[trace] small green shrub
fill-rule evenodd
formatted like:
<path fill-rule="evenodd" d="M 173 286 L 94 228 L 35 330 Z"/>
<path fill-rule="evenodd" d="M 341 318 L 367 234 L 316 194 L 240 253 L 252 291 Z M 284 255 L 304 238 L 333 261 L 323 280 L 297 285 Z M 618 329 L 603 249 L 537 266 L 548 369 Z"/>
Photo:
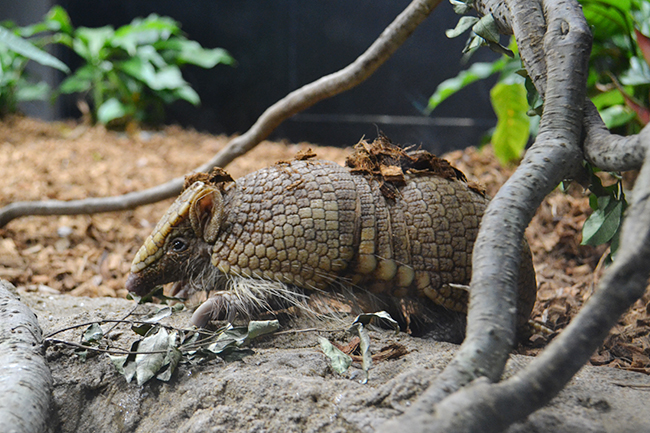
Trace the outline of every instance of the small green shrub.
<path fill-rule="evenodd" d="M 86 62 L 61 84 L 60 93 L 84 93 L 89 97 L 95 120 L 104 124 L 124 124 L 130 122 L 156 124 L 164 119 L 164 106 L 180 99 L 198 105 L 201 99 L 181 75 L 181 66 L 191 64 L 210 69 L 218 64 L 234 65 L 235 61 L 223 48 L 205 49 L 198 43 L 184 37 L 177 22 L 170 18 L 152 14 L 144 19 L 136 18 L 131 23 L 115 30 L 110 26 L 95 28 L 80 27 L 74 30 L 69 26 L 67 44 Z"/>
<path fill-rule="evenodd" d="M 17 109 L 17 105 L 20 101 L 41 100 L 47 100 L 51 90 L 48 84 L 42 81 L 31 80 L 27 75 L 25 69 L 30 60 L 46 66 L 53 67 L 65 72 L 69 72 L 68 67 L 56 58 L 46 52 L 42 48 L 49 44 L 58 42 L 58 32 L 61 28 L 59 8 L 55 6 L 46 16 L 42 22 L 24 27 L 19 27 L 9 20 L 0 24 L 0 115 L 15 113 Z"/>

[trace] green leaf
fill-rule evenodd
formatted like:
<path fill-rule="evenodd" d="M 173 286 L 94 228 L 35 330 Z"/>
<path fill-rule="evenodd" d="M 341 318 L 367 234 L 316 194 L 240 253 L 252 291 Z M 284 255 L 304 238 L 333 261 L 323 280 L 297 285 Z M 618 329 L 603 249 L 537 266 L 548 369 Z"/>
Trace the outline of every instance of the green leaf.
<path fill-rule="evenodd" d="M 334 346 L 326 339 L 322 337 L 318 337 L 321 349 L 323 352 L 330 360 L 333 370 L 340 374 L 344 374 L 352 363 L 351 357 L 343 352 L 339 349 Z"/>
<path fill-rule="evenodd" d="M 111 362 L 120 374 L 124 375 L 125 373 L 124 367 L 127 361 L 128 357 L 128 355 L 111 355 L 109 354 L 108 356 L 111 361 Z"/>
<path fill-rule="evenodd" d="M 66 94 L 89 91 L 92 86 L 93 68 L 91 65 L 85 65 L 75 71 L 75 73 L 64 80 L 59 87 L 59 91 L 64 94 Z"/>
<path fill-rule="evenodd" d="M 398 322 L 393 319 L 388 312 L 384 311 L 369 313 L 364 313 L 357 316 L 353 321 L 352 326 L 353 326 L 359 323 L 365 326 L 369 324 L 374 320 L 388 324 L 398 333 L 400 329 Z"/>
<path fill-rule="evenodd" d="M 650 67 L 646 61 L 635 56 L 630 59 L 630 68 L 621 76 L 620 80 L 622 84 L 627 85 L 633 86 L 646 84 L 650 84 Z"/>
<path fill-rule="evenodd" d="M 73 32 L 73 28 L 69 16 L 63 7 L 55 4 L 46 15 L 46 21 L 50 30 L 58 30 L 70 36 Z M 56 23 L 57 25 L 53 27 L 52 23 Z"/>
<path fill-rule="evenodd" d="M 583 234 L 582 245 L 599 245 L 607 242 L 611 240 L 619 229 L 624 206 L 622 201 L 613 199 L 611 196 L 598 197 L 598 209 L 594 211 L 590 217 L 586 220 L 583 226 Z"/>
<path fill-rule="evenodd" d="M 139 335 L 144 336 L 154 327 L 154 325 L 149 323 L 143 323 L 141 324 L 134 324 L 130 327 L 135 333 Z"/>
<path fill-rule="evenodd" d="M 155 81 L 149 85 L 150 87 L 155 90 L 167 89 L 172 90 L 180 88 L 188 84 L 183 78 L 180 70 L 179 66 L 171 65 L 160 69 L 157 73 L 155 77 Z"/>
<path fill-rule="evenodd" d="M 501 163 L 505 164 L 521 157 L 527 143 L 530 133 L 530 119 L 527 115 L 528 107 L 525 88 L 523 84 L 509 84 L 497 83 L 492 89 L 490 93 L 491 101 L 497 117 L 497 125 L 494 133 L 492 139 L 495 154 Z"/>
<path fill-rule="evenodd" d="M 592 27 L 595 39 L 605 41 L 618 34 L 629 34 L 632 25 L 630 16 L 631 2 L 628 0 L 609 0 L 587 1 L 583 0 L 583 12 L 588 23 Z"/>
<path fill-rule="evenodd" d="M 490 14 L 486 14 L 472 27 L 472 31 L 487 41 L 499 44 L 500 40 L 500 35 L 494 17 Z"/>
<path fill-rule="evenodd" d="M 487 46 L 493 51 L 499 54 L 505 55 L 511 58 L 514 58 L 514 54 L 511 50 L 504 46 L 498 43 L 491 41 L 487 41 Z"/>
<path fill-rule="evenodd" d="M 488 45 L 487 44 L 486 40 L 480 36 L 473 34 L 468 40 L 466 45 L 461 52 L 465 54 L 462 59 L 463 62 L 468 61 L 470 56 L 479 48 L 482 46 Z"/>
<path fill-rule="evenodd" d="M 242 346 L 248 334 L 248 327 L 233 327 L 229 323 L 229 327 L 218 335 L 217 340 L 206 348 L 207 350 L 220 355 L 228 349 L 233 349 Z"/>
<path fill-rule="evenodd" d="M 454 38 L 460 35 L 469 29 L 480 20 L 476 17 L 470 16 L 462 16 L 459 20 L 455 28 L 446 30 L 445 34 L 449 38 Z"/>
<path fill-rule="evenodd" d="M 634 2 L 635 6 L 631 12 L 631 14 L 638 29 L 640 31 L 646 36 L 650 37 L 650 3 L 646 0 L 640 0 Z"/>
<path fill-rule="evenodd" d="M 111 98 L 106 101 L 98 108 L 97 113 L 97 119 L 100 123 L 105 124 L 109 123 L 110 121 L 124 117 L 129 114 L 133 110 L 130 110 L 123 104 L 115 98 Z"/>
<path fill-rule="evenodd" d="M 180 46 L 180 51 L 176 59 L 179 64 L 193 64 L 208 69 L 220 64 L 235 65 L 236 63 L 235 59 L 224 49 L 220 48 L 208 49 L 203 48 L 197 41 L 179 40 Z"/>
<path fill-rule="evenodd" d="M 167 66 L 167 62 L 154 47 L 150 45 L 138 47 L 136 54 L 137 58 L 148 61 L 154 66 L 158 68 L 162 68 Z"/>
<path fill-rule="evenodd" d="M 452 6 L 455 13 L 459 15 L 463 15 L 467 13 L 471 10 L 473 2 L 473 0 L 450 0 L 450 2 Z"/>
<path fill-rule="evenodd" d="M 250 321 L 248 325 L 248 332 L 247 341 L 252 340 L 260 336 L 276 332 L 280 326 L 278 320 L 271 320 L 267 321 Z"/>
<path fill-rule="evenodd" d="M 459 73 L 456 77 L 448 79 L 439 84 L 434 93 L 430 98 L 426 110 L 426 114 L 430 114 L 436 107 L 446 99 L 460 90 L 477 81 L 488 77 L 493 74 L 500 71 L 507 65 L 507 59 L 500 59 L 491 63 L 485 63 L 479 62 L 475 63 L 468 69 Z"/>
<path fill-rule="evenodd" d="M 113 45 L 125 49 L 130 55 L 134 55 L 137 46 L 151 45 L 159 41 L 168 39 L 172 35 L 180 33 L 180 28 L 176 22 L 171 17 L 161 17 L 156 14 L 150 14 L 146 19 L 138 18 L 134 19 L 130 24 L 118 28 L 115 32 L 115 36 L 113 40 Z"/>
<path fill-rule="evenodd" d="M 361 382 L 362 384 L 366 384 L 368 380 L 369 376 L 369 371 L 372 366 L 372 357 L 370 351 L 370 339 L 367 331 L 364 325 L 359 322 L 355 322 L 352 326 L 349 331 L 358 335 L 360 339 L 360 348 L 362 355 L 362 369 L 364 373 L 364 378 Z"/>
<path fill-rule="evenodd" d="M 182 358 L 182 353 L 176 346 L 177 331 L 172 332 L 174 333 L 169 334 L 168 341 L 170 349 L 165 356 L 160 370 L 156 375 L 156 379 L 163 381 L 169 381 L 172 375 L 178 364 Z"/>
<path fill-rule="evenodd" d="M 630 121 L 636 117 L 636 113 L 627 107 L 623 105 L 616 105 L 600 110 L 599 112 L 603 121 L 608 129 L 610 129 L 625 125 Z"/>
<path fill-rule="evenodd" d="M 72 48 L 82 57 L 87 61 L 93 64 L 97 64 L 106 57 L 103 50 L 105 46 L 109 45 L 114 33 L 112 26 L 103 26 L 105 27 L 95 28 L 80 27 L 76 30 Z"/>
<path fill-rule="evenodd" d="M 182 99 L 196 106 L 200 105 L 200 99 L 198 94 L 188 85 L 186 85 L 174 90 L 173 94 L 176 99 Z"/>
<path fill-rule="evenodd" d="M 276 319 L 269 321 L 250 321 L 247 327 L 234 327 L 230 325 L 219 334 L 216 341 L 208 346 L 206 349 L 221 356 L 231 352 L 232 350 L 240 347 L 249 342 L 253 339 L 259 336 L 274 332 L 279 328 L 279 323 Z"/>
<path fill-rule="evenodd" d="M 618 88 L 614 88 L 614 89 L 604 92 L 598 94 L 598 95 L 591 97 L 591 100 L 599 111 L 607 107 L 615 105 L 621 105 L 625 103 L 624 96 Z"/>
<path fill-rule="evenodd" d="M 149 62 L 139 57 L 135 57 L 119 64 L 120 69 L 127 74 L 145 83 L 148 87 L 153 89 L 156 84 L 156 72 L 154 66 Z"/>
<path fill-rule="evenodd" d="M 619 225 L 619 228 L 611 239 L 610 244 L 610 260 L 613 261 L 615 260 L 616 254 L 620 246 L 620 238 L 621 228 Z"/>
<path fill-rule="evenodd" d="M 87 328 L 84 333 L 82 337 L 82 344 L 87 345 L 96 345 L 103 337 L 103 331 L 100 326 L 96 322 Z"/>
<path fill-rule="evenodd" d="M 29 83 L 25 81 L 18 88 L 16 94 L 16 99 L 20 101 L 47 100 L 50 90 L 50 88 L 48 84 L 44 82 L 34 83 Z"/>
<path fill-rule="evenodd" d="M 25 57 L 45 66 L 53 67 L 67 73 L 70 72 L 69 68 L 62 62 L 53 56 L 30 43 L 30 42 L 14 34 L 0 25 L 0 44 L 4 44 L 11 50 Z"/>
<path fill-rule="evenodd" d="M 136 377 L 138 385 L 142 385 L 156 375 L 163 365 L 167 356 L 166 353 L 172 346 L 170 343 L 170 336 L 166 329 L 161 327 L 156 333 L 145 338 L 141 341 L 137 351 L 142 352 L 164 351 L 165 353 L 138 353 L 135 358 L 136 370 Z"/>

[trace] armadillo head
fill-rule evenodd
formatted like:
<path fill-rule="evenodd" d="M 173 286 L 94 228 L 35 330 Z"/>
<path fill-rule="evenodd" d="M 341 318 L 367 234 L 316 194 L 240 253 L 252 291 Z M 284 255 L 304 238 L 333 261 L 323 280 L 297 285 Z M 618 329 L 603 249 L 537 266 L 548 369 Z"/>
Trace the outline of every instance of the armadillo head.
<path fill-rule="evenodd" d="M 184 191 L 171 206 L 156 226 L 137 253 L 132 263 L 130 274 L 126 282 L 127 290 L 141 296 L 145 295 L 159 285 L 171 282 L 190 280 L 194 273 L 200 273 L 205 266 L 210 266 L 210 254 L 220 228 L 223 211 L 223 200 L 220 190 L 201 181 L 197 181 Z"/>

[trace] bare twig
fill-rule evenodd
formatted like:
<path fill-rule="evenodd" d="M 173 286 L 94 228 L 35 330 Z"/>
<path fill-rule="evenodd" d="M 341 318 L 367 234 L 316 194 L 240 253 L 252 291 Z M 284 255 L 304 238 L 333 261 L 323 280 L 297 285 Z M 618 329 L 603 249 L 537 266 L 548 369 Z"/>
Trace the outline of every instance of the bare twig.
<path fill-rule="evenodd" d="M 194 171 L 209 171 L 212 167 L 219 166 L 223 167 L 256 146 L 286 119 L 320 101 L 345 91 L 357 85 L 366 79 L 395 52 L 417 27 L 442 0 L 413 0 L 411 4 L 389 25 L 368 49 L 351 64 L 339 71 L 321 78 L 294 91 L 267 109 L 246 133 L 234 139 L 211 160 L 199 167 Z M 160 201 L 178 194 L 183 184 L 183 177 L 178 177 L 168 182 L 149 189 L 118 196 L 68 201 L 59 201 L 55 200 L 11 203 L 0 210 L 0 228 L 14 219 L 29 215 L 62 215 L 85 214 L 125 210 Z"/>
<path fill-rule="evenodd" d="M 148 351 L 132 351 L 124 349 L 107 349 L 91 346 L 81 344 L 64 340 L 50 338 L 46 339 L 47 343 L 52 344 L 61 344 L 70 346 L 94 352 L 111 354 L 118 355 L 126 355 L 155 354 L 164 354 L 168 353 L 168 350 Z"/>
<path fill-rule="evenodd" d="M 73 325 L 54 331 L 47 335 L 45 338 L 48 339 L 56 335 L 64 332 L 82 327 L 90 326 L 94 324 L 100 325 L 106 323 L 113 323 L 117 325 L 122 324 L 147 324 L 156 325 L 164 328 L 169 329 L 186 332 L 192 332 L 196 330 L 188 329 L 181 329 L 170 325 L 166 325 L 145 320 L 136 320 L 114 319 L 103 319 L 101 320 L 91 321 Z M 112 327 L 106 334 L 112 330 Z"/>

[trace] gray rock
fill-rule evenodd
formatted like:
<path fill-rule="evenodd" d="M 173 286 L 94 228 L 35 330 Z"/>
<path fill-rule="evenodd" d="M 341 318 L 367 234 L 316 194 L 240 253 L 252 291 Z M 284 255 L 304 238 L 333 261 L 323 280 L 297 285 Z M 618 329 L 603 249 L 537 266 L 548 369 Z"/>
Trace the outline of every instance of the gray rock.
<path fill-rule="evenodd" d="M 344 377 L 334 373 L 318 347 L 317 334 L 333 339 L 344 337 L 342 332 L 307 332 L 266 337 L 252 345 L 253 355 L 231 363 L 215 360 L 197 366 L 182 364 L 169 382 L 151 381 L 141 386 L 127 382 L 112 366 L 106 355 L 90 356 L 84 363 L 67 348 L 52 345 L 46 353 L 54 380 L 52 432 L 362 432 L 371 432 L 384 421 L 397 415 L 421 394 L 436 374 L 449 362 L 456 349 L 454 345 L 430 341 L 382 330 L 370 332 L 374 350 L 392 343 L 404 345 L 410 352 L 401 358 L 375 363 L 367 385 L 358 383 L 362 376 L 354 365 Z M 509 433 L 540 432 L 568 433 L 587 432 L 650 432 L 650 378 L 646 375 L 599 367 L 584 367 L 564 391 L 546 407 L 531 415 L 527 421 L 510 427 Z M 89 320 L 124 317 L 133 306 L 133 302 L 111 298 L 84 298 L 65 296 L 45 296 L 35 293 L 22 293 L 22 299 L 37 315 L 45 333 Z M 169 319 L 170 325 L 188 327 L 191 312 L 182 312 Z M 528 362 L 528 357 L 513 356 L 505 375 L 510 375 Z M 129 347 L 134 337 L 126 330 L 116 335 L 115 346 Z M 56 337 L 77 342 L 81 331 L 69 332 Z M 291 329 L 307 327 L 306 319 L 298 319 L 289 325 Z M 314 325 L 320 328 L 345 326 L 322 321 Z"/>

